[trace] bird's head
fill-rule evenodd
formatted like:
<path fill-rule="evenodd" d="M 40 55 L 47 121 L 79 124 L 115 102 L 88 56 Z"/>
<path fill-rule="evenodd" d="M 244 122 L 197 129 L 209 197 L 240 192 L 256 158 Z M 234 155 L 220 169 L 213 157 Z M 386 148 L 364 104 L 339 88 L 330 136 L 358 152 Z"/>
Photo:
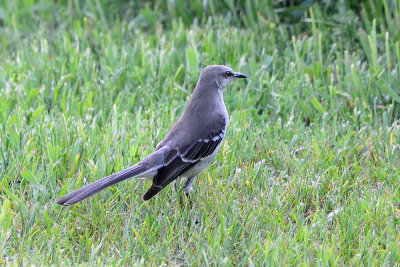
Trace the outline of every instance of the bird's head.
<path fill-rule="evenodd" d="M 221 65 L 210 65 L 203 69 L 200 75 L 199 83 L 200 82 L 202 82 L 213 83 L 217 85 L 218 89 L 223 90 L 229 83 L 238 78 L 247 78 L 244 74 L 237 72 L 234 71 L 229 67 Z"/>

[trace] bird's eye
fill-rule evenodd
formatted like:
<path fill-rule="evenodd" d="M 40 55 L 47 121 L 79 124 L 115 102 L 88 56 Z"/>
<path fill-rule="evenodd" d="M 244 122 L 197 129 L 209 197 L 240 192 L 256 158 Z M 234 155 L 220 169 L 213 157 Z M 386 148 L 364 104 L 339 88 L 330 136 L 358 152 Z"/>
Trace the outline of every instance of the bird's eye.
<path fill-rule="evenodd" d="M 232 72 L 228 71 L 226 73 L 227 78 L 228 77 L 232 76 Z"/>

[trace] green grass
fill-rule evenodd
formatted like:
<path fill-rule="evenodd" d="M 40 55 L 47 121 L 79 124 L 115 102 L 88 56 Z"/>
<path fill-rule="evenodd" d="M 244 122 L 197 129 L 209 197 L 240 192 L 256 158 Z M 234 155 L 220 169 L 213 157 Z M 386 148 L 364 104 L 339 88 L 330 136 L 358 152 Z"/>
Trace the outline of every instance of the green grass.
<path fill-rule="evenodd" d="M 276 5 L 259 0 L 237 1 L 139 1 L 42 1 L 0 1 L 0 264 L 69 265 L 216 265 L 272 266 L 277 265 L 398 265 L 400 257 L 400 182 L 400 0 L 358 1 L 340 1 L 332 6 L 323 3 L 306 6 Z M 140 199 L 151 183 L 145 183 L 134 192 L 135 181 L 124 182 L 72 207 L 65 208 L 54 204 L 57 198 L 72 190 L 136 163 L 151 152 L 181 113 L 190 96 L 202 68 L 211 64 L 226 64 L 247 75 L 249 79 L 231 84 L 224 95 L 231 120 L 223 147 L 212 165 L 197 178 L 192 195 L 192 205 L 171 186 L 146 203 Z"/>

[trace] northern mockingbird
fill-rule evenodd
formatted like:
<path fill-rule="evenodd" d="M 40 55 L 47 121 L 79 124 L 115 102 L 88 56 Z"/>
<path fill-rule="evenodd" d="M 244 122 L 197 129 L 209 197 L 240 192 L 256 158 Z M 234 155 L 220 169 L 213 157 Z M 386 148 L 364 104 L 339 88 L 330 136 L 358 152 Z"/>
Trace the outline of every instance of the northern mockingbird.
<path fill-rule="evenodd" d="M 156 147 L 154 152 L 135 165 L 83 187 L 56 200 L 57 203 L 66 206 L 79 202 L 112 185 L 133 177 L 140 177 L 144 179 L 152 179 L 152 185 L 143 197 L 145 201 L 150 199 L 170 183 L 179 177 L 183 177 L 187 179 L 184 191 L 187 196 L 196 177 L 196 176 L 209 166 L 211 162 L 216 155 L 222 143 L 228 123 L 228 114 L 223 99 L 224 88 L 231 82 L 237 78 L 247 78 L 244 74 L 237 72 L 226 66 L 218 65 L 211 65 L 202 70 L 197 84 L 186 108 L 182 115 L 165 137 Z"/>

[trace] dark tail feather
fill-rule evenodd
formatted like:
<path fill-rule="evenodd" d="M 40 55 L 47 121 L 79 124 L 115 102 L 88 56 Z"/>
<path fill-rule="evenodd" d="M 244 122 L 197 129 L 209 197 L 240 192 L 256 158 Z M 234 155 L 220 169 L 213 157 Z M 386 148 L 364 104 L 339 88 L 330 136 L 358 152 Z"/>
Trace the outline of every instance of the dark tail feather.
<path fill-rule="evenodd" d="M 123 181 L 129 178 L 139 176 L 148 172 L 149 170 L 138 164 L 131 167 L 106 177 L 100 180 L 85 186 L 62 197 L 56 200 L 57 203 L 61 205 L 66 206 L 74 204 L 94 195 L 104 189 L 115 184 Z"/>
<path fill-rule="evenodd" d="M 150 199 L 162 190 L 163 187 L 161 186 L 152 185 L 148 191 L 147 191 L 143 197 L 143 200 L 146 201 Z"/>

